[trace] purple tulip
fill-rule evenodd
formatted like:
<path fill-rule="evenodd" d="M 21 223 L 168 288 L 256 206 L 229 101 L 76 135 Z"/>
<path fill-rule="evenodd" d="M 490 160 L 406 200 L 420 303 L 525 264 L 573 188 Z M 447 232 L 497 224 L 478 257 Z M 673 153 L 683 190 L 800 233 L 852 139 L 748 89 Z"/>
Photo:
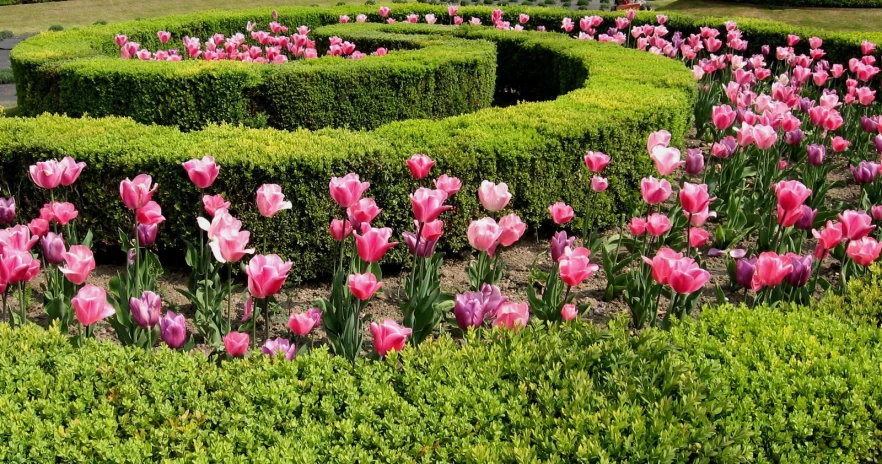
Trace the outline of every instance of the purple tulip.
<path fill-rule="evenodd" d="M 725 250 L 721 250 L 717 248 L 711 248 L 707 253 L 708 257 L 710 257 L 714 258 L 722 256 L 725 254 Z"/>
<path fill-rule="evenodd" d="M 162 301 L 159 295 L 151 291 L 144 291 L 140 298 L 130 297 L 130 309 L 135 323 L 142 328 L 149 329 L 155 326 L 160 321 Z"/>
<path fill-rule="evenodd" d="M 132 248 L 127 251 L 127 267 L 130 267 L 134 265 L 136 260 L 136 255 L 135 250 L 136 249 Z"/>
<path fill-rule="evenodd" d="M 806 285 L 811 275 L 813 261 L 813 257 L 811 254 L 804 256 L 800 256 L 793 253 L 788 253 L 787 255 L 790 259 L 793 267 L 792 271 L 785 277 L 785 281 L 793 287 L 801 287 Z"/>
<path fill-rule="evenodd" d="M 877 153 L 882 154 L 882 134 L 879 134 L 874 137 L 873 141 L 877 151 Z"/>
<path fill-rule="evenodd" d="M 416 233 L 410 232 L 404 232 L 402 235 L 410 253 L 418 257 L 427 258 L 432 256 L 435 247 L 437 243 L 437 240 L 431 240 L 431 241 L 424 239 L 420 240 L 419 249 L 415 251 L 416 243 Z"/>
<path fill-rule="evenodd" d="M 64 260 L 64 253 L 66 252 L 66 248 L 62 234 L 56 234 L 52 232 L 48 232 L 46 236 L 41 239 L 41 245 L 46 262 L 52 264 L 61 264 Z"/>
<path fill-rule="evenodd" d="M 185 317 L 181 314 L 174 313 L 173 311 L 168 311 L 159 321 L 161 338 L 170 348 L 177 349 L 183 347 L 187 339 L 187 330 Z"/>
<path fill-rule="evenodd" d="M 790 146 L 796 146 L 800 144 L 803 140 L 805 136 L 804 132 L 800 129 L 796 129 L 785 133 L 785 143 Z"/>
<path fill-rule="evenodd" d="M 852 164 L 849 167 L 854 176 L 856 184 L 864 184 L 873 182 L 877 176 L 879 172 L 880 165 L 877 163 L 869 161 L 861 161 L 856 169 Z"/>
<path fill-rule="evenodd" d="M 699 173 L 703 170 L 705 163 L 704 157 L 700 149 L 688 149 L 686 157 L 685 168 L 686 172 L 691 175 L 695 175 Z"/>
<path fill-rule="evenodd" d="M 137 227 L 137 231 L 138 235 L 139 245 L 147 247 L 154 245 L 157 237 L 158 228 L 158 224 L 151 225 L 145 224 L 139 224 Z"/>
<path fill-rule="evenodd" d="M 806 147 L 807 153 L 807 159 L 810 165 L 819 166 L 823 164 L 825 159 L 826 151 L 825 146 L 816 144 L 811 144 Z"/>
<path fill-rule="evenodd" d="M 14 221 L 16 212 L 16 206 L 14 198 L 0 198 L 0 224 L 10 224 Z"/>
<path fill-rule="evenodd" d="M 803 214 L 801 218 L 795 223 L 795 228 L 802 230 L 809 231 L 813 229 L 815 218 L 817 214 L 818 210 L 817 209 L 813 209 L 809 206 L 804 204 L 801 207 Z"/>
<path fill-rule="evenodd" d="M 492 316 L 501 305 L 506 302 L 506 298 L 502 296 L 499 287 L 484 283 L 481 292 L 468 292 L 464 294 L 457 294 L 455 297 L 454 314 L 458 325 L 463 331 L 470 327 L 480 327 L 485 318 Z"/>
<path fill-rule="evenodd" d="M 770 46 L 768 45 L 762 45 L 761 48 L 761 54 L 765 56 L 769 55 L 770 51 Z"/>
<path fill-rule="evenodd" d="M 756 258 L 747 259 L 743 258 L 736 261 L 736 270 L 735 274 L 737 283 L 744 288 L 750 288 L 753 277 L 756 270 Z"/>
<path fill-rule="evenodd" d="M 568 238 L 565 231 L 557 231 L 551 240 L 550 250 L 552 259 L 554 262 L 558 262 L 560 258 L 563 254 L 566 247 L 572 247 L 575 241 L 575 237 Z"/>
<path fill-rule="evenodd" d="M 860 123 L 862 130 L 867 133 L 873 133 L 877 131 L 876 124 L 874 120 L 866 116 L 861 116 Z"/>
<path fill-rule="evenodd" d="M 807 113 L 815 106 L 815 102 L 814 100 L 807 97 L 804 97 L 799 100 L 799 108 L 802 112 Z"/>
<path fill-rule="evenodd" d="M 288 360 L 292 360 L 296 354 L 296 346 L 288 340 L 281 337 L 274 339 L 268 339 L 263 346 L 261 350 L 262 354 L 270 356 L 283 356 Z"/>

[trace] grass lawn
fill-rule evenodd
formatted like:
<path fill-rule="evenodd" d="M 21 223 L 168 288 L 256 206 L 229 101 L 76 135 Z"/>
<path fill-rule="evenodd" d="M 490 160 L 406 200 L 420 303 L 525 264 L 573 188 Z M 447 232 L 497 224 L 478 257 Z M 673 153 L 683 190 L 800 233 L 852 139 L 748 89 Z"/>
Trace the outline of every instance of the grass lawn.
<path fill-rule="evenodd" d="M 840 31 L 851 31 L 882 32 L 882 8 L 784 8 L 761 5 L 748 5 L 705 0 L 659 0 L 651 2 L 655 7 L 662 11 L 700 17 L 705 16 L 713 16 L 730 18 L 735 17 L 746 17 L 773 20 L 801 26 Z"/>

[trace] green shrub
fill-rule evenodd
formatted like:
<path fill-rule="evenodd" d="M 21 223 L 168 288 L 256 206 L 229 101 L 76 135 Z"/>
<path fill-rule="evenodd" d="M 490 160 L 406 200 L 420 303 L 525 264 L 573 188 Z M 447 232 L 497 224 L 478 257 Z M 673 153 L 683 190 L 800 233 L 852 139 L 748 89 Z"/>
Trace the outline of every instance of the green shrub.
<path fill-rule="evenodd" d="M 104 20 L 98 20 L 93 23 L 93 25 L 104 25 L 108 24 L 108 22 Z"/>
<path fill-rule="evenodd" d="M 289 362 L 272 362 L 261 356 L 216 365 L 201 355 L 182 354 L 163 348 L 155 351 L 131 350 L 108 343 L 91 342 L 77 350 L 56 333 L 30 327 L 15 331 L 0 327 L 0 435 L 0 461 L 120 461 L 375 462 L 620 462 L 625 461 L 746 462 L 747 436 L 739 428 L 723 427 L 737 400 L 708 389 L 715 373 L 709 370 L 692 371 L 658 332 L 647 332 L 632 338 L 624 327 L 609 331 L 575 323 L 567 327 L 531 329 L 489 337 L 487 343 L 473 338 L 462 346 L 448 337 L 407 350 L 383 362 L 362 362 L 353 370 L 344 359 L 319 350 Z"/>
<path fill-rule="evenodd" d="M 4 40 L 8 38 L 13 37 L 13 32 L 9 30 L 0 30 L 0 40 Z"/>
<path fill-rule="evenodd" d="M 48 29 L 49 31 L 58 32 L 64 30 L 64 27 L 60 25 L 56 24 L 54 25 L 50 25 Z"/>
<path fill-rule="evenodd" d="M 873 265 L 862 279 L 850 279 L 847 291 L 844 295 L 831 294 L 821 301 L 820 306 L 821 312 L 840 315 L 845 318 L 852 318 L 862 323 L 878 326 L 882 325 L 882 265 Z"/>
<path fill-rule="evenodd" d="M 14 78 L 13 73 L 11 70 L 7 69 L 2 69 L 4 70 L 0 70 L 0 84 L 5 84 L 14 83 Z"/>
<path fill-rule="evenodd" d="M 639 179 L 651 170 L 645 147 L 647 133 L 664 127 L 672 131 L 678 144 L 690 123 L 695 89 L 691 73 L 677 62 L 608 44 L 572 40 L 560 34 L 516 33 L 461 26 L 454 31 L 455 39 L 494 42 L 498 66 L 496 88 L 513 88 L 525 99 L 542 100 L 437 120 L 409 120 L 387 124 L 367 133 L 332 129 L 287 132 L 220 126 L 184 133 L 170 127 L 144 126 L 125 119 L 75 119 L 46 115 L 31 119 L 0 120 L 0 171 L 6 179 L 20 179 L 34 160 L 70 155 L 89 164 L 78 182 L 79 196 L 75 201 L 85 227 L 89 227 L 115 251 L 114 236 L 131 218 L 117 197 L 119 180 L 144 172 L 151 173 L 161 186 L 156 198 L 167 217 L 159 242 L 167 252 L 183 250 L 183 239 L 195 240 L 194 218 L 202 214 L 198 191 L 189 182 L 179 163 L 208 153 L 216 157 L 223 170 L 213 191 L 233 202 L 232 210 L 253 233 L 254 243 L 270 242 L 270 250 L 293 259 L 292 281 L 300 281 L 329 273 L 334 242 L 325 230 L 335 210 L 327 193 L 328 179 L 352 171 L 360 174 L 373 184 L 368 194 L 384 209 L 379 222 L 401 232 L 411 227 L 411 213 L 407 195 L 415 186 L 403 161 L 415 153 L 426 153 L 439 161 L 433 175 L 444 173 L 462 178 L 464 191 L 451 199 L 456 209 L 446 217 L 445 245 L 455 252 L 466 246 L 464 230 L 481 213 L 474 191 L 483 179 L 508 182 L 514 196 L 512 207 L 534 229 L 550 224 L 546 206 L 561 199 L 588 216 L 598 228 L 615 224 L 627 201 L 637 195 Z M 263 183 L 279 183 L 294 206 L 292 211 L 270 221 L 262 221 L 254 207 L 254 190 Z M 581 158 L 588 149 L 609 152 L 615 161 L 604 171 L 612 186 L 602 195 L 590 195 Z M 22 215 L 34 214 L 47 198 L 25 181 L 14 186 Z M 372 9 L 349 7 L 338 10 L 279 9 L 280 21 L 297 24 L 289 18 L 304 11 L 335 17 L 342 12 L 377 15 Z M 392 31 L 410 30 L 415 32 L 455 30 L 438 26 L 402 25 Z M 492 8 L 464 8 L 463 15 L 484 15 L 487 22 Z M 368 27 L 349 29 L 369 43 L 372 32 Z M 440 11 L 442 7 L 410 5 L 417 12 Z M 400 248 L 390 256 L 393 262 L 402 260 L 404 253 Z M 19 59 L 15 77 L 29 72 Z M 196 17 L 210 23 L 214 17 L 207 13 Z M 144 26 L 152 35 L 158 24 Z"/>
<path fill-rule="evenodd" d="M 857 324 L 822 311 L 802 308 L 734 308 L 725 306 L 717 309 L 705 309 L 696 322 L 686 323 L 672 330 L 670 340 L 681 348 L 680 355 L 697 371 L 709 370 L 715 372 L 711 389 L 735 400 L 735 410 L 716 424 L 724 430 L 742 430 L 750 434 L 755 462 L 836 463 L 877 462 L 882 456 L 882 364 L 882 332 L 873 325 Z"/>
<path fill-rule="evenodd" d="M 358 61 L 332 57 L 277 65 L 255 66 L 251 63 L 191 61 L 183 62 L 147 62 L 119 59 L 117 50 L 110 52 L 102 41 L 112 41 L 111 30 L 122 30 L 144 45 L 158 40 L 139 35 L 139 28 L 114 25 L 70 31 L 60 40 L 42 36 L 25 44 L 28 49 L 12 58 L 23 76 L 19 104 L 28 114 L 35 115 L 47 111 L 79 116 L 129 116 L 139 122 L 178 126 L 184 129 L 197 129 L 211 122 L 242 123 L 263 112 L 270 126 L 284 129 L 334 127 L 370 129 L 395 120 L 411 118 L 439 118 L 473 111 L 489 106 L 492 101 L 495 60 L 492 45 L 485 43 L 445 43 L 420 36 L 397 36 L 394 43 L 405 49 L 383 57 L 369 57 Z M 52 48 L 76 39 L 83 41 L 74 51 L 62 53 L 49 60 L 44 59 L 44 47 Z M 364 28 L 393 27 L 377 24 L 352 24 L 346 31 L 356 33 Z M 360 50 L 369 52 L 388 43 L 375 39 L 373 49 L 358 43 Z M 190 26 L 164 27 L 176 34 Z"/>
<path fill-rule="evenodd" d="M 726 0 L 724 1 L 735 3 L 745 3 L 753 5 L 769 6 L 773 7 L 776 6 L 791 7 L 795 6 L 802 7 L 827 7 L 842 8 L 846 7 L 863 8 L 875 8 L 882 7 L 882 0 Z"/>

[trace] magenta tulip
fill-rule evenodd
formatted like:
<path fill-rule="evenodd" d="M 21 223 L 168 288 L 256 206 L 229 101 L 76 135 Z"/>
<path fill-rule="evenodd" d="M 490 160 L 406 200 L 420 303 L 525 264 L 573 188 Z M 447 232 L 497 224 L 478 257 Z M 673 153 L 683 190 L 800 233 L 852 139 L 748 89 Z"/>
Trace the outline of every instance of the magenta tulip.
<path fill-rule="evenodd" d="M 602 172 L 605 167 L 609 164 L 611 160 L 610 156 L 600 152 L 587 151 L 584 160 L 586 166 L 590 171 L 594 173 L 598 173 Z"/>
<path fill-rule="evenodd" d="M 562 202 L 557 202 L 548 208 L 554 222 L 559 225 L 563 225 L 571 221 L 575 216 L 573 208 L 569 206 Z"/>
<path fill-rule="evenodd" d="M 14 249 L 7 249 L 0 256 L 0 282 L 4 285 L 30 281 L 40 272 L 40 261 L 33 258 L 30 252 Z"/>
<path fill-rule="evenodd" d="M 386 319 L 378 325 L 375 321 L 370 324 L 370 329 L 374 337 L 374 346 L 377 353 L 381 356 L 387 356 L 390 351 L 400 351 L 404 347 L 407 337 L 412 334 L 412 329 L 404 327 L 391 319 Z"/>
<path fill-rule="evenodd" d="M 265 298 L 277 294 L 281 289 L 293 264 L 292 262 L 283 262 L 282 258 L 275 254 L 268 255 L 256 255 L 252 257 L 245 269 L 248 279 L 248 289 L 252 296 L 256 298 Z"/>
<path fill-rule="evenodd" d="M 161 207 L 154 201 L 150 201 L 142 207 L 137 210 L 136 217 L 138 223 L 144 225 L 157 225 L 165 221 L 166 218 L 162 215 Z"/>
<path fill-rule="evenodd" d="M 336 218 L 331 221 L 330 232 L 333 238 L 338 241 L 342 241 L 352 233 L 352 226 L 348 220 L 343 220 Z"/>
<path fill-rule="evenodd" d="M 212 156 L 205 156 L 201 159 L 194 159 L 181 163 L 191 181 L 197 188 L 202 189 L 209 188 L 215 181 L 219 173 L 219 168 Z"/>
<path fill-rule="evenodd" d="M 435 164 L 434 160 L 427 156 L 422 154 L 415 154 L 405 162 L 406 163 L 413 177 L 418 180 L 426 177 L 431 169 Z"/>
<path fill-rule="evenodd" d="M 444 205 L 448 195 L 444 191 L 425 188 L 420 188 L 410 196 L 410 198 L 415 219 L 420 222 L 430 222 L 436 220 L 441 213 L 453 208 L 449 205 Z"/>
<path fill-rule="evenodd" d="M 15 221 L 16 208 L 15 198 L 0 198 L 0 224 L 9 224 Z"/>
<path fill-rule="evenodd" d="M 454 314 L 458 327 L 462 330 L 480 327 L 487 318 L 493 316 L 501 305 L 506 302 L 506 298 L 502 296 L 498 287 L 484 283 L 480 292 L 470 292 L 455 295 Z"/>
<path fill-rule="evenodd" d="M 70 186 L 77 180 L 86 165 L 86 162 L 77 162 L 72 158 L 68 156 L 63 158 L 60 163 L 64 166 L 64 171 L 61 178 L 60 185 L 65 186 Z"/>
<path fill-rule="evenodd" d="M 316 308 L 309 308 L 306 312 L 292 313 L 289 319 L 288 324 L 289 329 L 295 334 L 299 336 L 306 336 L 320 323 L 322 314 L 320 310 Z"/>
<path fill-rule="evenodd" d="M 707 208 L 711 200 L 708 191 L 708 186 L 705 184 L 694 184 L 685 182 L 679 194 L 680 201 L 683 211 L 693 214 L 698 213 Z"/>
<path fill-rule="evenodd" d="M 647 204 L 652 205 L 658 204 L 664 202 L 672 194 L 672 186 L 666 179 L 656 179 L 650 175 L 650 177 L 641 179 L 641 192 L 643 199 Z"/>
<path fill-rule="evenodd" d="M 178 314 L 172 311 L 168 311 L 159 321 L 160 329 L 160 335 L 163 341 L 171 348 L 176 349 L 183 347 L 187 340 L 187 330 L 186 319 L 182 314 Z"/>
<path fill-rule="evenodd" d="M 872 225 L 872 218 L 864 211 L 846 210 L 838 216 L 841 223 L 841 227 L 844 238 L 851 240 L 859 240 L 868 235 L 876 226 Z"/>
<path fill-rule="evenodd" d="M 436 189 L 443 191 L 450 197 L 457 193 L 461 189 L 462 185 L 460 179 L 445 174 L 441 174 L 434 182 Z"/>
<path fill-rule="evenodd" d="M 562 281 L 572 287 L 577 286 L 593 275 L 599 268 L 598 264 L 589 263 L 590 252 L 587 248 L 579 247 L 574 249 L 566 248 L 559 262 L 559 272 Z"/>
<path fill-rule="evenodd" d="M 518 331 L 527 326 L 529 319 L 529 306 L 525 303 L 507 302 L 498 308 L 493 325 L 495 327 L 504 327 L 513 330 Z"/>
<path fill-rule="evenodd" d="M 144 291 L 140 298 L 131 297 L 129 301 L 129 305 L 133 320 L 140 327 L 146 329 L 150 329 L 158 324 L 161 316 L 161 311 L 162 301 L 159 295 L 151 291 Z"/>
<path fill-rule="evenodd" d="M 858 240 L 852 240 L 847 246 L 846 253 L 848 257 L 861 266 L 867 267 L 877 260 L 882 250 L 882 243 L 871 237 L 865 236 Z"/>
<path fill-rule="evenodd" d="M 776 287 L 790 274 L 793 268 L 791 261 L 788 257 L 779 255 L 773 252 L 763 252 L 757 259 L 755 270 L 751 283 L 751 288 L 756 292 L 766 287 Z"/>
<path fill-rule="evenodd" d="M 332 177 L 329 186 L 330 194 L 333 200 L 339 205 L 344 208 L 348 208 L 358 202 L 361 198 L 364 192 L 369 188 L 370 184 L 366 182 L 361 182 L 358 175 L 354 173 L 350 173 L 341 178 Z"/>

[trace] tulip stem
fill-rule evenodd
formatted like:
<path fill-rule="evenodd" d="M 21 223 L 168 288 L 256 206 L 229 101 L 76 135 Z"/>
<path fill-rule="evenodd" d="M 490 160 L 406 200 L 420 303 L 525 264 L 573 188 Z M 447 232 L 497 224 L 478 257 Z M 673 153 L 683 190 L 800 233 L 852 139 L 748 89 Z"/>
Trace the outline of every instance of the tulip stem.
<path fill-rule="evenodd" d="M 135 296 L 140 298 L 140 245 L 138 233 L 138 228 L 137 213 L 135 213 L 134 229 L 135 251 Z"/>
<path fill-rule="evenodd" d="M 232 327 L 232 312 L 231 308 L 232 292 L 232 263 L 228 263 L 227 267 L 228 271 L 227 275 L 228 279 L 228 286 L 227 309 L 227 316 L 228 328 L 231 329 Z"/>
<path fill-rule="evenodd" d="M 9 318 L 8 307 L 8 287 L 4 289 L 2 296 L 3 316 L 3 317 L 8 323 Z"/>
<path fill-rule="evenodd" d="M 269 307 L 268 303 L 269 295 L 263 299 L 264 314 L 265 322 L 265 332 L 264 330 L 265 337 L 265 341 L 269 339 L 270 331 L 270 326 Z"/>
<path fill-rule="evenodd" d="M 27 313 L 26 302 L 25 289 L 24 282 L 19 282 L 19 289 L 20 307 L 19 312 L 20 310 L 20 318 L 19 322 L 20 326 L 24 326 L 26 319 Z"/>

